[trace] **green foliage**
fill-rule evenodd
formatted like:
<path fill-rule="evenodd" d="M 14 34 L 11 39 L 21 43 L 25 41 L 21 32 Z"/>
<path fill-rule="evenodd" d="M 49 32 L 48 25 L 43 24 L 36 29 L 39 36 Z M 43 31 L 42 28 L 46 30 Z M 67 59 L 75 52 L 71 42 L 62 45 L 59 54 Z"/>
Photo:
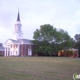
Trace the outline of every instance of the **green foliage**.
<path fill-rule="evenodd" d="M 75 42 L 74 47 L 78 49 L 79 57 L 80 55 L 80 34 L 76 34 L 76 35 L 74 36 L 75 40 L 74 44 Z"/>
<path fill-rule="evenodd" d="M 34 33 L 33 38 L 35 39 L 34 42 L 36 45 L 34 52 L 38 53 L 42 53 L 46 55 L 49 54 L 47 55 L 52 55 L 60 50 L 65 49 L 67 49 L 71 47 L 72 45 L 72 40 L 66 31 L 62 30 L 63 29 L 57 30 L 58 29 L 49 24 L 43 24 L 45 25 L 41 25 L 40 28 L 41 29 L 36 29 L 36 31 Z"/>
<path fill-rule="evenodd" d="M 74 51 L 70 50 L 67 50 L 66 53 L 67 54 L 72 55 L 70 54 L 74 54 Z"/>
<path fill-rule="evenodd" d="M 43 53 L 44 55 L 48 55 L 46 54 L 51 55 L 53 51 L 52 52 L 52 48 L 49 42 L 48 44 L 48 41 L 42 41 L 35 40 L 33 41 L 35 45 L 36 43 L 35 49 L 34 47 L 34 52 L 37 53 Z"/>
<path fill-rule="evenodd" d="M 53 39 L 53 34 L 55 33 L 56 29 L 54 28 L 53 30 L 53 26 L 52 26 L 48 24 L 44 24 L 46 25 L 41 25 L 40 28 L 40 30 L 36 29 L 36 32 L 35 30 L 33 38 L 37 40 L 41 40 L 52 41 Z"/>
<path fill-rule="evenodd" d="M 74 37 L 77 42 L 79 42 L 80 40 L 80 34 L 76 34 Z"/>
<path fill-rule="evenodd" d="M 37 30 L 33 33 L 35 34 L 33 38 L 36 39 L 39 37 L 40 37 L 40 33 L 38 29 L 35 29 Z"/>

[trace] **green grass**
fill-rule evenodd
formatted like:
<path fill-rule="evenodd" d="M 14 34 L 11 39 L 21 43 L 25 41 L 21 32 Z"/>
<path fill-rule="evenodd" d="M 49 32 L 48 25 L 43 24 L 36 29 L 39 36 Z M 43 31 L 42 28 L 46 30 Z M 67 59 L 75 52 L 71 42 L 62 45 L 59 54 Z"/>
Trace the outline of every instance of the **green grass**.
<path fill-rule="evenodd" d="M 76 58 L 60 57 L 0 57 L 0 80 L 72 80 L 74 79 L 72 77 L 73 73 L 77 72 L 75 73 L 80 74 L 80 58 Z"/>

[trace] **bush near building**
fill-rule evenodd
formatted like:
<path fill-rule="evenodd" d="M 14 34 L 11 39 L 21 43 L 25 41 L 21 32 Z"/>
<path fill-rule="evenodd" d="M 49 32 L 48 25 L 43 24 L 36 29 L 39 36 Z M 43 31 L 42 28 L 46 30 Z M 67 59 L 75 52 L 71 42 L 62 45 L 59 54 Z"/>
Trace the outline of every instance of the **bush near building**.
<path fill-rule="evenodd" d="M 78 50 L 76 49 L 71 49 L 69 50 L 62 50 L 58 52 L 58 56 L 71 57 L 77 57 L 75 58 L 79 57 L 78 52 Z"/>

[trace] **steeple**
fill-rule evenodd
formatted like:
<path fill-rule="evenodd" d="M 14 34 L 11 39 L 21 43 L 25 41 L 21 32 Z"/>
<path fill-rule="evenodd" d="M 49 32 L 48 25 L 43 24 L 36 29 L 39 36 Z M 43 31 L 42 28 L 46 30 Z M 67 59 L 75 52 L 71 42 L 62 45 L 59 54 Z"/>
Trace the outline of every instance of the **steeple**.
<path fill-rule="evenodd" d="M 20 17 L 19 12 L 18 10 L 17 21 L 20 21 Z"/>
<path fill-rule="evenodd" d="M 13 39 L 17 40 L 22 39 L 23 39 L 23 35 L 21 27 L 22 27 L 22 25 L 20 20 L 19 9 L 18 11 L 17 20 L 14 26 L 15 26 L 15 30 L 13 34 Z"/>

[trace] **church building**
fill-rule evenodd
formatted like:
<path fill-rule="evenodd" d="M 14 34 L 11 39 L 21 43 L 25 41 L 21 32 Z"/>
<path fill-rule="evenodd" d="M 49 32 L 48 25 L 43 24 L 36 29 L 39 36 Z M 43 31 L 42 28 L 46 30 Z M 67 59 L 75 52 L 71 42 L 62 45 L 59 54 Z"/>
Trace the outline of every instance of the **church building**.
<path fill-rule="evenodd" d="M 13 39 L 8 39 L 5 43 L 5 49 L 4 56 L 33 56 L 34 55 L 33 50 L 33 48 L 36 46 L 30 41 L 32 40 L 26 39 L 23 38 L 22 25 L 20 19 L 20 15 L 18 10 L 17 20 L 14 26 L 15 28 L 13 35 Z"/>

